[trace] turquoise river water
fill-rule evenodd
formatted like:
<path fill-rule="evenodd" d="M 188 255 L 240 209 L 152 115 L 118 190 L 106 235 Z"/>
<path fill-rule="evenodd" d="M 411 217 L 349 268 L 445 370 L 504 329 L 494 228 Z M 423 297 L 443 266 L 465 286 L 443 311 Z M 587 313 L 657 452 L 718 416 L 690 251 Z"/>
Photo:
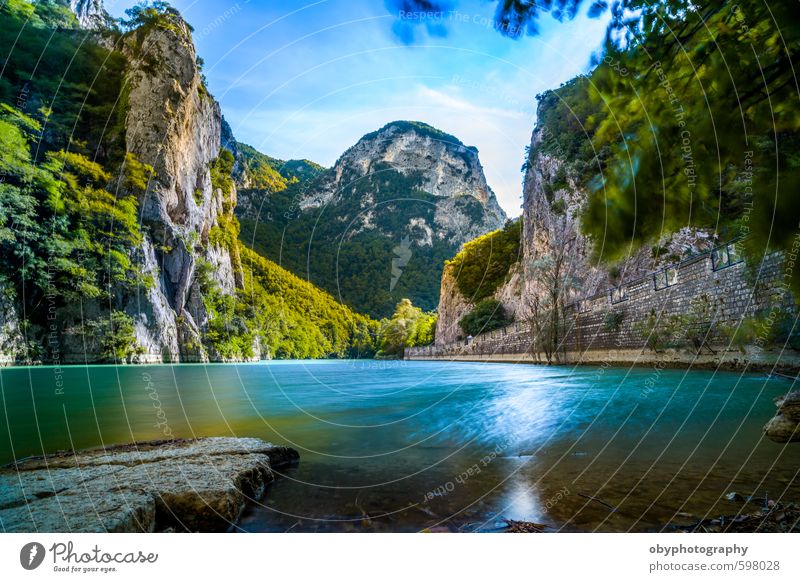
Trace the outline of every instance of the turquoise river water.
<path fill-rule="evenodd" d="M 260 502 L 250 504 L 236 529 L 253 531 L 494 531 L 507 519 L 535 521 L 554 531 L 655 531 L 739 510 L 724 498 L 728 492 L 787 500 L 799 500 L 800 446 L 775 444 L 762 436 L 761 427 L 775 413 L 773 398 L 789 390 L 790 382 L 761 375 L 726 372 L 439 362 L 289 361 L 252 364 L 8 368 L 0 370 L 0 463 L 52 451 L 177 436 L 254 436 L 298 449 L 301 459 L 296 467 L 286 469 Z"/>

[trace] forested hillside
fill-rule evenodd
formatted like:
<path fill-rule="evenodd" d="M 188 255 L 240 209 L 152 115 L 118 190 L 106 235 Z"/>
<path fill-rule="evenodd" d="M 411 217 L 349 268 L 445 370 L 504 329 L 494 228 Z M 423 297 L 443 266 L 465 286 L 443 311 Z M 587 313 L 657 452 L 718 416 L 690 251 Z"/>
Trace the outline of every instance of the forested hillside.
<path fill-rule="evenodd" d="M 476 149 L 465 145 L 455 137 L 421 122 L 397 121 L 366 135 L 343 155 L 329 171 L 307 161 L 281 161 L 255 154 L 245 145 L 238 156 L 243 167 L 267 168 L 279 177 L 255 185 L 244 176 L 245 183 L 237 213 L 242 223 L 242 240 L 264 255 L 323 288 L 349 306 L 377 318 L 390 316 L 401 299 L 409 298 L 426 311 L 437 306 L 439 281 L 445 260 L 453 255 L 463 242 L 501 226 L 505 216 L 485 180 Z"/>
<path fill-rule="evenodd" d="M 0 292 L 0 351 L 5 361 L 199 361 L 283 357 L 368 356 L 375 352 L 377 323 L 351 311 L 320 290 L 242 246 L 235 216 L 237 161 L 221 144 L 222 122 L 219 107 L 205 86 L 188 26 L 174 9 L 162 2 L 130 9 L 126 20 L 116 23 L 105 17 L 90 21 L 110 24 L 91 30 L 82 29 L 66 1 L 10 1 L 0 6 L 0 45 L 10 49 L 0 73 Z M 249 178 L 258 188 L 297 180 L 282 176 L 250 148 L 243 147 L 242 155 L 249 161 Z"/>

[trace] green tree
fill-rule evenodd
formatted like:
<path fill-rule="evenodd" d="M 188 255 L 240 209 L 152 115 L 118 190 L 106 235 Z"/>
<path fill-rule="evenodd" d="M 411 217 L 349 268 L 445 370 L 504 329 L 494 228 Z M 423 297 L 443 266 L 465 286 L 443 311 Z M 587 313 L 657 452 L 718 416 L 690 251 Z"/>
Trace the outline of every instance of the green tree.
<path fill-rule="evenodd" d="M 165 29 L 175 29 L 185 24 L 179 12 L 167 2 L 162 0 L 155 0 L 151 2 L 145 0 L 134 6 L 125 10 L 126 18 L 120 20 L 120 24 L 127 30 L 141 29 L 143 27 L 156 26 Z"/>
<path fill-rule="evenodd" d="M 114 363 L 129 363 L 134 361 L 135 357 L 142 354 L 145 350 L 136 342 L 134 321 L 131 316 L 121 311 L 114 310 L 107 316 L 86 323 L 85 328 L 89 342 L 98 342 L 101 357 L 106 361 Z"/>
<path fill-rule="evenodd" d="M 651 244 L 666 234 L 688 225 L 710 229 L 723 238 L 749 233 L 746 246 L 749 262 L 757 265 L 767 251 L 790 251 L 798 231 L 800 172 L 800 111 L 795 70 L 800 54 L 800 11 L 790 2 L 691 0 L 593 0 L 588 7 L 590 17 L 612 10 L 607 40 L 590 75 L 540 97 L 539 127 L 550 129 L 541 147 L 578 165 L 578 172 L 592 191 L 581 223 L 584 231 L 603 243 L 595 251 L 610 263 L 631 252 L 631 245 Z M 558 20 L 572 19 L 587 2 L 564 0 L 540 3 L 517 0 L 498 0 L 494 26 L 502 34 L 514 38 L 537 33 L 539 17 L 547 11 Z M 411 2 L 428 10 L 445 9 L 444 2 Z M 794 269 L 789 279 L 795 292 L 800 292 L 800 270 Z"/>
<path fill-rule="evenodd" d="M 379 333 L 380 349 L 381 355 L 402 355 L 403 348 L 423 345 L 428 345 L 434 341 L 436 321 L 437 317 L 435 313 L 426 313 L 422 309 L 415 307 L 409 299 L 403 299 L 397 304 L 393 317 L 381 321 Z"/>

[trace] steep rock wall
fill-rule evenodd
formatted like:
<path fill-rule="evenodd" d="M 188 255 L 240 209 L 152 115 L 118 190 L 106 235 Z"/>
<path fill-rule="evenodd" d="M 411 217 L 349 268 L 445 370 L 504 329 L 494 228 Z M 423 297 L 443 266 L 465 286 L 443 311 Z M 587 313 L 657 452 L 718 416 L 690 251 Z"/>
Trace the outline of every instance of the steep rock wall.
<path fill-rule="evenodd" d="M 711 233 L 688 227 L 666 235 L 652 247 L 632 248 L 629 254 L 613 265 L 597 262 L 593 257 L 597 245 L 602 245 L 602 241 L 595 241 L 581 232 L 580 217 L 587 201 L 588 193 L 573 163 L 560 151 L 548 151 L 544 141 L 551 129 L 540 124 L 533 129 L 523 185 L 523 205 L 522 258 L 512 270 L 506 283 L 494 293 L 493 298 L 499 301 L 508 315 L 521 322 L 531 319 L 537 311 L 550 308 L 556 294 L 560 305 L 564 306 L 608 288 L 639 277 L 690 256 L 709 250 L 718 241 Z M 446 274 L 442 281 L 436 344 L 441 345 L 455 341 L 463 335 L 457 322 L 474 307 L 461 296 L 451 274 Z M 545 119 L 543 108 L 541 104 L 537 118 Z"/>
<path fill-rule="evenodd" d="M 138 342 L 147 352 L 146 358 L 161 358 L 170 361 L 208 359 L 201 335 L 207 321 L 202 294 L 195 276 L 198 260 L 208 261 L 216 284 L 226 293 L 233 293 L 237 283 L 231 253 L 208 240 L 211 229 L 218 225 L 221 216 L 235 205 L 235 192 L 226 207 L 225 193 L 211 184 L 210 166 L 220 153 L 222 120 L 219 104 L 205 90 L 197 62 L 197 57 L 188 26 L 180 20 L 175 28 L 152 28 L 135 31 L 127 36 L 122 47 L 131 64 L 127 79 L 129 87 L 126 139 L 127 150 L 156 171 L 140 204 L 142 224 L 146 227 L 145 240 L 140 250 L 142 268 L 156 280 L 155 286 L 127 299 L 126 311 L 135 318 Z"/>

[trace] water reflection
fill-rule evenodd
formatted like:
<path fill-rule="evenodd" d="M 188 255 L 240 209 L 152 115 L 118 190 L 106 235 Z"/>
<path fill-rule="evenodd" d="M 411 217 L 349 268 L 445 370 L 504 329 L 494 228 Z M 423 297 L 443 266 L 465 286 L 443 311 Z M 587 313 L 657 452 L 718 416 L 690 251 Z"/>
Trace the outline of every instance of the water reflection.
<path fill-rule="evenodd" d="M 724 494 L 733 489 L 748 493 L 768 487 L 789 499 L 799 498 L 794 474 L 800 464 L 800 450 L 763 440 L 760 428 L 775 410 L 771 399 L 788 389 L 788 383 L 759 376 L 724 373 L 556 367 L 463 363 L 405 362 L 383 367 L 350 362 L 280 362 L 246 365 L 196 365 L 133 367 L 77 367 L 63 370 L 63 391 L 58 392 L 53 368 L 0 369 L 3 409 L 0 413 L 0 462 L 65 448 L 161 438 L 221 435 L 254 436 L 299 449 L 302 462 L 274 485 L 264 503 L 249 508 L 242 527 L 259 531 L 413 531 L 427 527 L 453 530 L 492 529 L 501 519 L 540 521 L 555 529 L 656 529 L 680 513 L 695 516 L 724 511 Z M 613 512 L 594 497 L 618 509 Z"/>

